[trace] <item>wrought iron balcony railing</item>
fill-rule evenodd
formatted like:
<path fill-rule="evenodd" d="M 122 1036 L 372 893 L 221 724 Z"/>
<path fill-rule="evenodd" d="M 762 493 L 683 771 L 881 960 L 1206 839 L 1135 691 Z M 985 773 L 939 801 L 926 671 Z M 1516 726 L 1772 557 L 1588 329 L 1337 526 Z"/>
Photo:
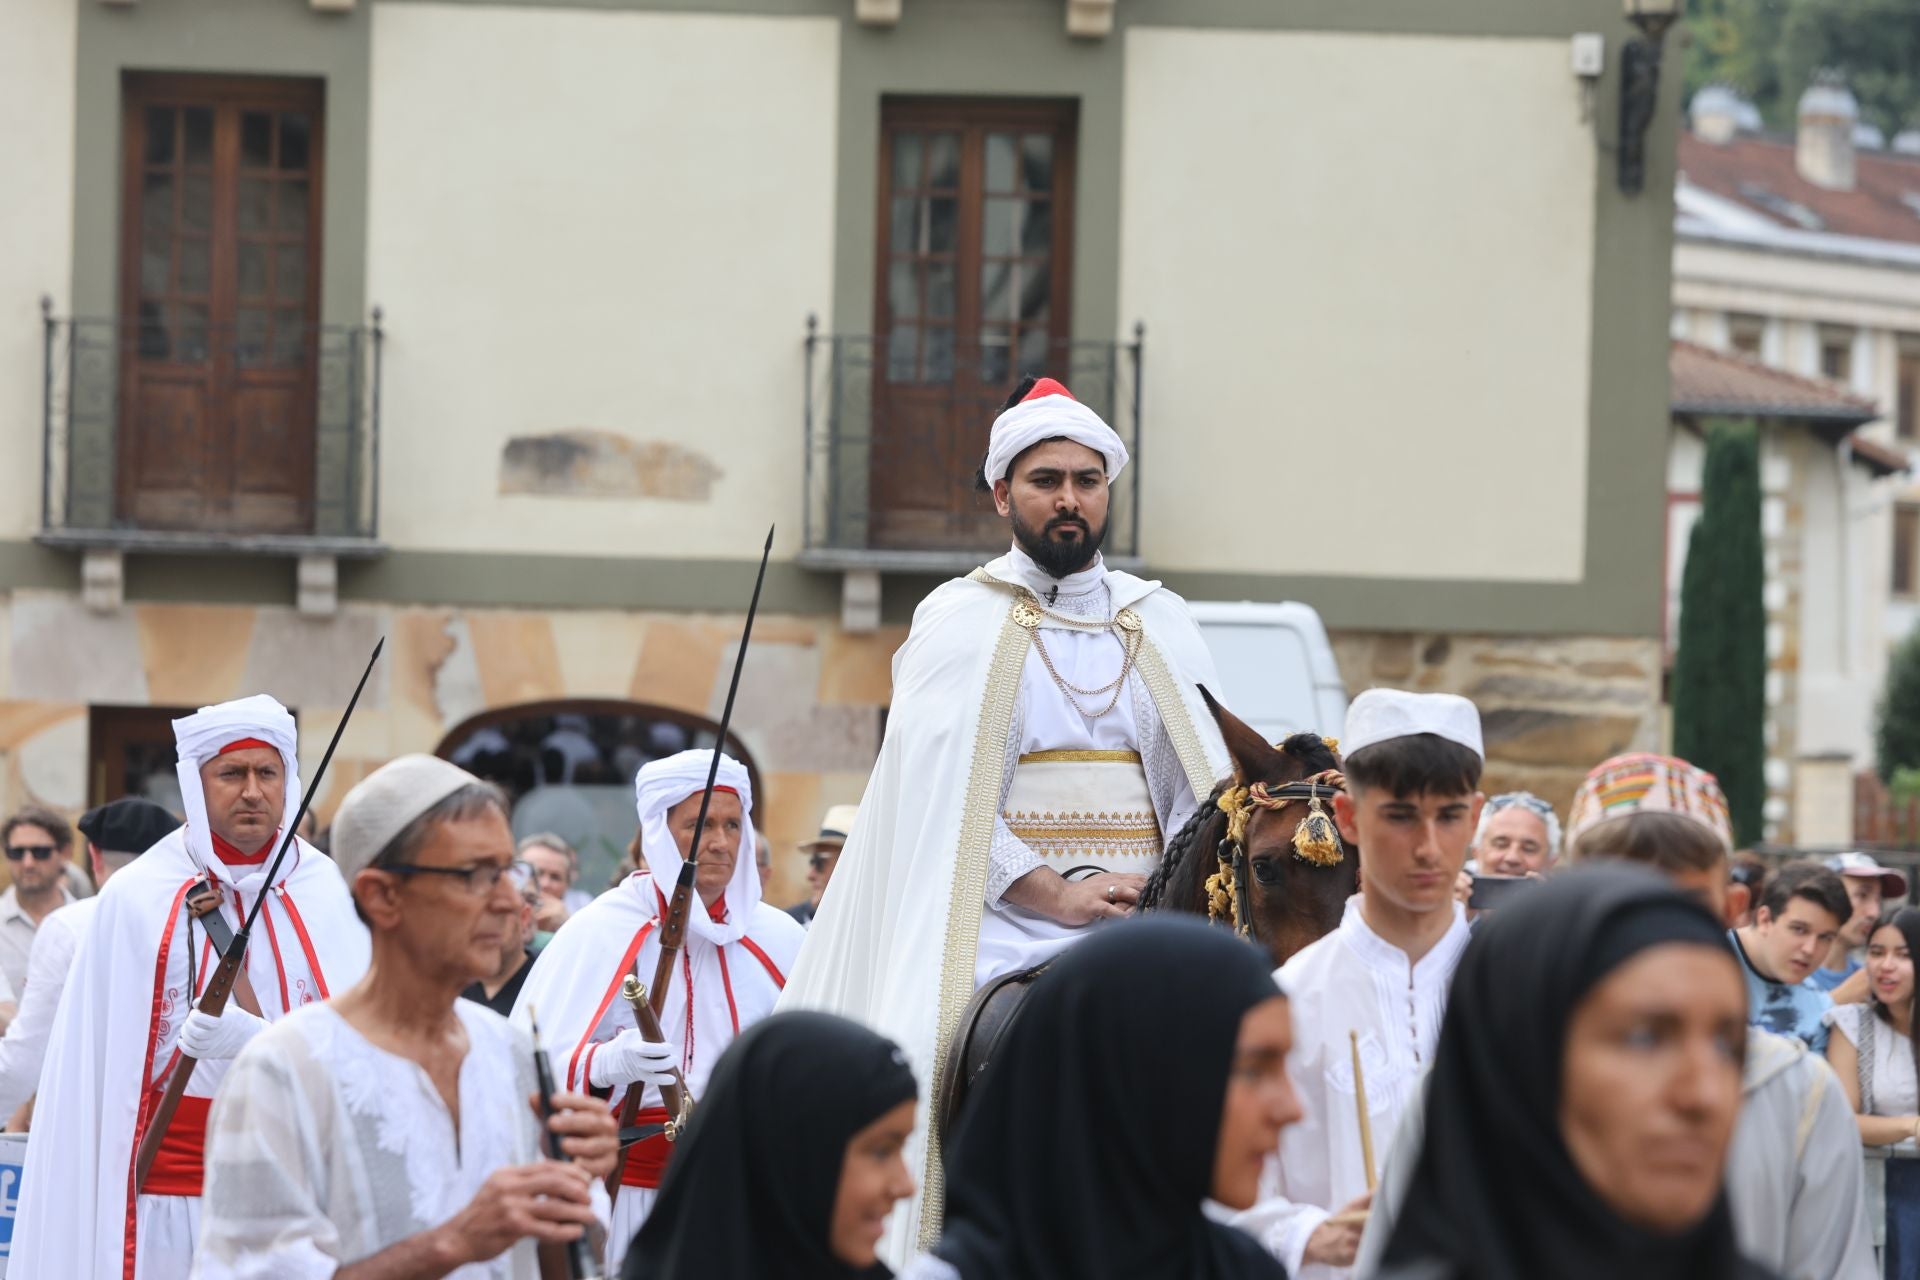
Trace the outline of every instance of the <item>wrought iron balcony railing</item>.
<path fill-rule="evenodd" d="M 1120 433 L 1134 459 L 1112 487 L 1104 552 L 1109 561 L 1134 562 L 1139 558 L 1142 328 L 1131 342 L 1067 342 L 1025 353 L 1015 373 L 1006 346 L 958 344 L 949 352 L 890 360 L 886 342 L 865 335 L 821 334 L 810 317 L 806 342 L 803 562 L 822 568 L 945 569 L 992 554 L 1007 543 L 1006 523 L 974 485 L 992 422 L 1019 375 L 1029 372 L 1058 378 Z"/>
<path fill-rule="evenodd" d="M 270 332 L 265 326 L 163 326 L 150 320 L 60 318 L 43 299 L 44 348 L 42 541 L 43 545 L 363 555 L 378 553 L 379 433 L 382 327 L 378 308 L 369 325 L 300 327 L 288 321 Z"/>

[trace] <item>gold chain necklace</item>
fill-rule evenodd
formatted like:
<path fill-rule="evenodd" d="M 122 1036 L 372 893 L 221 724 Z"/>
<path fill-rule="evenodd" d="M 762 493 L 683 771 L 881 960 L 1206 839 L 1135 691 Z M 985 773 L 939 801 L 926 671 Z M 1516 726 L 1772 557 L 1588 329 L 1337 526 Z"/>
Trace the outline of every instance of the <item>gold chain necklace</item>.
<path fill-rule="evenodd" d="M 1110 620 L 1105 629 L 1115 634 L 1122 644 L 1123 660 L 1119 674 L 1112 682 L 1097 689 L 1083 689 L 1068 682 L 1057 670 L 1036 627 L 1033 633 L 1033 642 L 1050 677 L 1076 711 L 1088 720 L 1102 718 L 1116 709 L 1135 658 L 1142 633 L 1136 630 L 1123 631 Z M 1097 711 L 1090 711 L 1079 702 L 1077 695 L 1084 697 L 1097 697 L 1110 692 L 1112 696 L 1105 707 Z"/>

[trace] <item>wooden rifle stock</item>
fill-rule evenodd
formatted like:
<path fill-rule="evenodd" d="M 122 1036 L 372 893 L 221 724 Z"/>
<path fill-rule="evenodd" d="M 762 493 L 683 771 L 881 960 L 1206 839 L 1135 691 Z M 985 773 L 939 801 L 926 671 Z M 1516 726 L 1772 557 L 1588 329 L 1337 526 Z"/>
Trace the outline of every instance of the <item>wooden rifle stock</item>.
<path fill-rule="evenodd" d="M 656 1009 L 649 1001 L 649 990 L 633 975 L 629 975 L 623 984 L 622 994 L 632 1008 L 638 1028 L 643 1038 L 656 1043 L 666 1043 L 666 1037 Z M 664 1136 L 674 1142 L 691 1112 L 694 1100 L 682 1074 L 676 1069 L 673 1081 L 658 1085 L 663 1108 L 669 1114 Z M 637 1082 L 629 1086 L 619 1117 L 619 1131 L 624 1132 L 635 1125 L 645 1086 Z M 616 1152 L 615 1163 L 607 1178 L 607 1188 L 610 1196 L 618 1193 L 629 1149 L 623 1144 Z"/>

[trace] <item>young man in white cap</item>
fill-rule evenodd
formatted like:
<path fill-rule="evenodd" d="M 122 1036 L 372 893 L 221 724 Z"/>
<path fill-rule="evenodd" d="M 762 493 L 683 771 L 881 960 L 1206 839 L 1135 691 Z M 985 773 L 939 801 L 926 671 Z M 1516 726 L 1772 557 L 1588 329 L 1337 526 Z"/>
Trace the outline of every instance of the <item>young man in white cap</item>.
<path fill-rule="evenodd" d="M 723 755 L 704 830 L 699 834 L 694 899 L 690 905 L 683 950 L 672 970 L 660 1019 L 669 1043 L 647 1042 L 620 987 L 633 974 L 651 991 L 660 947 L 660 933 L 683 861 L 696 846 L 695 825 L 714 752 L 692 749 L 641 767 L 634 783 L 645 867 L 568 919 L 537 958 L 515 1006 L 516 1023 L 533 1007 L 561 1088 L 607 1094 L 609 1107 L 619 1112 L 630 1088 L 643 1090 L 637 1124 L 654 1127 L 669 1120 L 658 1087 L 677 1067 L 697 1100 L 718 1057 L 743 1029 L 771 1013 L 805 933 L 787 914 L 763 902 L 753 858 L 752 790 L 746 768 Z M 607 1271 L 613 1275 L 653 1202 L 673 1146 L 660 1132 L 630 1146 L 623 1164 L 607 1242 Z"/>
<path fill-rule="evenodd" d="M 893 704 L 881 753 L 782 1007 L 822 1009 L 863 1021 L 901 1044 L 926 1090 L 936 1081 L 962 1010 L 979 984 L 1054 958 L 1099 923 L 1128 914 L 1166 845 L 1229 767 L 1226 750 L 1197 688 L 1214 680 L 1212 660 L 1183 600 L 1158 584 L 1107 568 L 1099 552 L 1108 527 L 1110 487 L 1128 460 L 1127 447 L 1101 417 L 1054 379 L 1027 380 L 993 423 L 977 482 L 1011 525 L 1009 553 L 939 588 L 918 606 L 909 638 L 893 660 Z M 922 1129 L 906 1152 L 909 1166 L 936 1206 L 923 1232 L 919 1197 L 894 1211 L 881 1256 L 899 1266 L 919 1238 L 938 1231 L 938 1153 Z"/>
<path fill-rule="evenodd" d="M 8 1116 L 31 1098 L 37 1087 L 55 1015 L 81 941 L 85 937 L 101 899 L 97 896 L 77 900 L 47 916 L 34 938 L 29 958 L 26 988 L 21 997 L 18 1014 L 0 1040 L 0 1116 Z M 89 810 L 76 825 L 85 839 L 88 864 L 96 886 L 181 826 L 179 820 L 161 806 L 140 798 L 127 797 Z"/>
<path fill-rule="evenodd" d="M 799 851 L 807 857 L 809 897 L 787 909 L 789 914 L 805 927 L 811 924 L 856 819 L 858 810 L 856 805 L 833 805 L 825 812 L 819 834 L 815 839 L 799 846 Z"/>
<path fill-rule="evenodd" d="M 173 722 L 186 824 L 109 880 L 73 969 L 52 1032 L 28 1151 L 10 1265 L 25 1275 L 168 1280 L 185 1274 L 198 1227 L 206 1115 L 219 1083 L 242 1046 L 270 1022 L 358 981 L 368 962 L 368 940 L 334 862 L 297 838 L 268 886 L 269 868 L 301 799 L 295 726 L 284 706 L 263 695 L 210 707 Z M 263 893 L 267 898 L 224 1015 L 215 1018 L 194 1005 L 219 962 L 212 938 L 234 932 Z M 134 1187 L 137 1153 L 161 1094 L 182 1053 L 196 1059 L 188 1085 L 144 1183 Z M 199 902 L 218 897 L 210 912 L 189 905 L 190 893 Z"/>
<path fill-rule="evenodd" d="M 372 935 L 372 963 L 360 982 L 284 1019 L 254 1039 L 229 1070 L 210 1117 L 204 1218 L 193 1273 L 197 1280 L 360 1280 L 471 1274 L 513 1280 L 565 1273 L 565 1248 L 605 1216 L 605 1193 L 599 1182 L 613 1165 L 615 1122 L 598 1102 L 581 1092 L 556 1092 L 548 1120 L 539 1118 L 532 1042 L 527 1032 L 458 992 L 495 963 L 501 940 L 521 913 L 531 869 L 517 862 L 503 799 L 496 790 L 446 760 L 411 754 L 383 766 L 348 792 L 333 820 L 332 849 Z M 561 1136 L 568 1162 L 547 1159 L 548 1130 Z"/>
<path fill-rule="evenodd" d="M 1329 1280 L 1350 1275 L 1370 1198 L 1369 1185 L 1437 1044 L 1449 984 L 1470 936 L 1464 910 L 1452 894 L 1480 816 L 1483 751 L 1479 714 L 1471 702 L 1458 696 L 1373 689 L 1358 695 L 1348 711 L 1343 751 L 1347 793 L 1335 798 L 1335 819 L 1343 839 L 1360 850 L 1361 893 L 1350 899 L 1338 929 L 1294 955 L 1275 976 L 1292 1003 L 1295 1042 L 1287 1064 L 1307 1117 L 1282 1134 L 1277 1160 L 1270 1162 L 1261 1202 L 1233 1219 L 1279 1258 L 1295 1280 Z M 1354 1057 L 1357 1042 L 1376 1165 L 1369 1170 L 1358 1120 Z"/>

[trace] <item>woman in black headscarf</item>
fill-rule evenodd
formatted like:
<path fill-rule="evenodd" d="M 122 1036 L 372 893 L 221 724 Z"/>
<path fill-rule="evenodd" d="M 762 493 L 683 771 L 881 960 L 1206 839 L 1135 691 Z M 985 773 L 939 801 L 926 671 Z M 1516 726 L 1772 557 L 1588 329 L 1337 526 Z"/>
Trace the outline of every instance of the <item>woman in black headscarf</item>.
<path fill-rule="evenodd" d="M 916 1085 L 904 1055 L 893 1043 L 844 1018 L 806 1012 L 773 1015 L 747 1030 L 723 1053 L 669 1164 L 657 1201 L 626 1256 L 622 1280 L 883 1280 L 893 1274 L 874 1255 L 889 1209 L 915 1189 L 900 1152 L 913 1127 Z"/>
<path fill-rule="evenodd" d="M 1425 1138 L 1379 1274 L 1393 1280 L 1745 1280 L 1769 1274 L 1739 1257 L 1721 1181 L 1740 1098 L 1746 1012 L 1745 986 L 1720 924 L 1661 877 L 1623 865 L 1575 869 L 1522 896 L 1482 925 L 1457 972 L 1426 1093 Z"/>
<path fill-rule="evenodd" d="M 1286 1002 L 1271 977 L 1269 960 L 1230 934 L 1190 919 L 1150 918 L 1113 925 L 1074 947 L 1036 982 L 1002 1052 L 974 1087 L 947 1151 L 945 1233 L 931 1254 L 909 1268 L 908 1276 L 996 1280 L 1284 1280 L 1285 1271 L 1248 1236 L 1204 1217 L 1203 1198 L 1245 1208 L 1255 1200 L 1262 1162 L 1275 1150 L 1280 1129 L 1301 1115 L 1284 1067 L 1291 1034 Z"/>

